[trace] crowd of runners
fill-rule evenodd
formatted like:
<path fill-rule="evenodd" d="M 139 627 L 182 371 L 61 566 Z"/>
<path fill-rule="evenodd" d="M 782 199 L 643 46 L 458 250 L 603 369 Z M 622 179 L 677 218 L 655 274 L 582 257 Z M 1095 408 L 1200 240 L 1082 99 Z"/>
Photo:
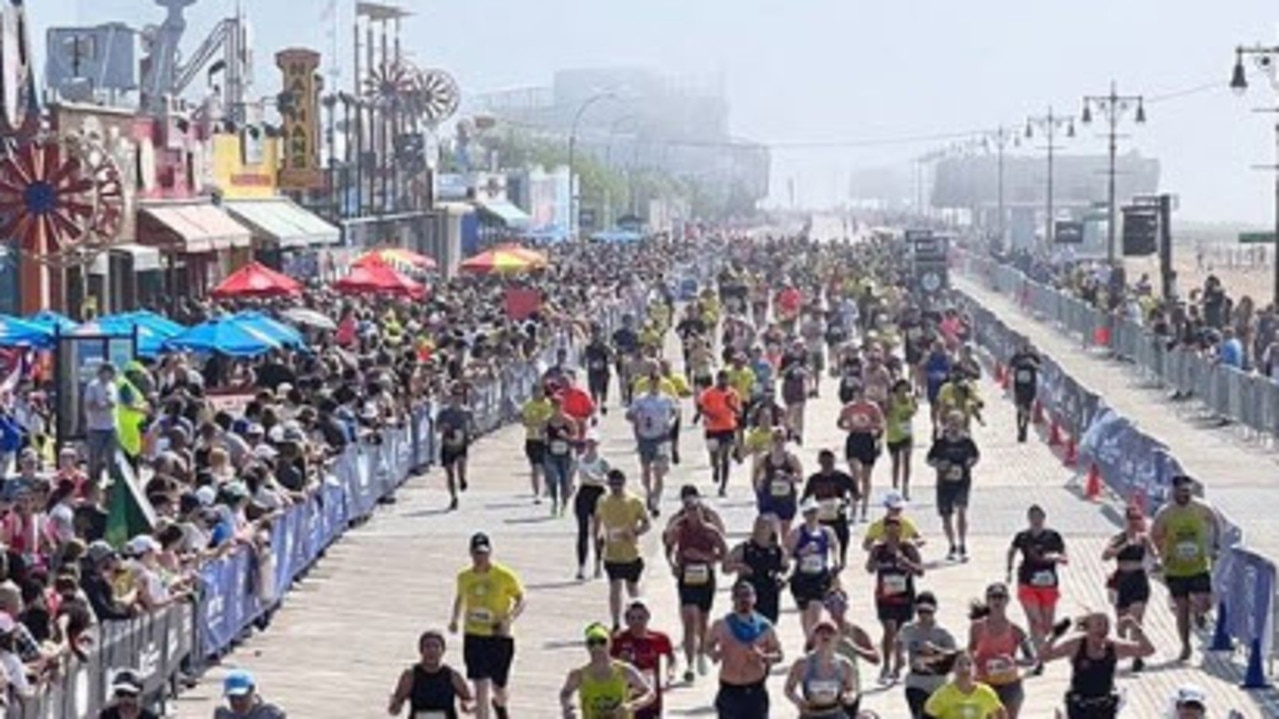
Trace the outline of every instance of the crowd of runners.
<path fill-rule="evenodd" d="M 982 458 L 975 431 L 989 411 L 979 391 L 982 368 L 970 343 L 971 323 L 942 296 L 916 294 L 899 244 L 884 240 L 824 244 L 795 240 L 728 243 L 719 273 L 689 300 L 679 303 L 669 282 L 652 286 L 646 307 L 610 335 L 593 326 L 580 357 L 562 357 L 521 411 L 533 500 L 576 518 L 576 577 L 608 580 L 608 603 L 582 631 L 588 660 L 567 675 L 559 696 L 564 716 L 595 719 L 660 718 L 664 690 L 716 673 L 715 712 L 725 719 L 790 716 L 812 719 L 853 719 L 878 716 L 859 705 L 872 680 L 901 694 L 900 716 L 939 719 L 1017 719 L 1024 706 L 1055 707 L 1068 719 L 1116 717 L 1122 701 L 1114 681 L 1122 663 L 1137 674 L 1156 649 L 1142 627 L 1156 572 L 1167 583 L 1182 644 L 1180 661 L 1190 658 L 1192 629 L 1211 609 L 1210 571 L 1220 532 L 1215 513 L 1191 492 L 1193 479 L 1178 477 L 1172 501 L 1149 522 L 1136 506 L 1104 550 L 1112 610 L 1062 618 L 1056 612 L 1071 545 L 1037 504 L 1026 509 L 1026 526 L 1008 539 L 1006 577 L 992 577 L 965 626 L 941 626 L 938 603 L 970 601 L 929 583 L 926 567 L 970 560 L 969 503 Z M 462 711 L 505 719 L 515 645 L 511 630 L 525 609 L 526 593 L 516 572 L 493 559 L 493 542 L 481 531 L 470 540 L 471 563 L 458 575 L 449 633 L 461 633 L 464 672 L 444 664 L 445 634 L 430 631 L 420 637 L 421 661 L 403 674 L 390 704 L 391 714 L 450 719 Z M 1027 441 L 1033 421 L 1039 357 L 1028 345 L 1006 359 L 1019 443 Z M 601 454 L 596 420 L 609 412 L 623 413 L 632 430 L 641 473 L 632 478 Z M 746 539 L 733 543 L 715 500 L 744 482 L 754 490 L 757 514 Z M 667 470 L 698 450 L 709 458 L 709 476 L 678 488 L 678 511 L 664 517 Z M 908 512 L 914 474 L 934 472 L 937 526 Z M 818 467 L 803 468 L 796 448 L 810 447 L 812 423 L 835 423 L 845 434 L 844 447 L 818 447 Z M 1073 672 L 1066 697 L 1037 694 L 1034 679 L 1053 661 L 1069 662 Z M 1185 685 L 1170 700 L 1179 719 L 1205 717 L 1212 702 L 1200 688 Z M 680 616 L 655 618 L 645 596 L 661 583 L 676 585 Z M 786 603 L 794 605 L 805 642 L 784 647 L 776 630 Z M 833 384 L 842 406 L 836 417 L 806 417 L 807 403 Z M 642 537 L 659 535 L 665 567 L 645 565 Z M 873 604 L 878 628 L 851 622 L 849 607 Z M 701 447 L 682 446 L 688 424 L 701 426 Z M 731 607 L 716 612 L 717 589 L 730 584 Z M 665 351 L 672 332 L 682 352 Z"/>

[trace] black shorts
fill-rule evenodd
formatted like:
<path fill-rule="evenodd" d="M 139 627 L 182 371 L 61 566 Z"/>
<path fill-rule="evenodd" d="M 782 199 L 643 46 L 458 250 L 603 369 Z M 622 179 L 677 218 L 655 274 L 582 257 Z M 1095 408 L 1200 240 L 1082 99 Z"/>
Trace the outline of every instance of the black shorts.
<path fill-rule="evenodd" d="M 1210 594 L 1212 590 L 1210 573 L 1205 572 L 1199 574 L 1183 577 L 1174 577 L 1165 575 L 1165 580 L 1170 596 L 1175 599 L 1186 598 L 1192 595 L 1203 595 Z"/>
<path fill-rule="evenodd" d="M 734 685 L 721 682 L 715 701 L 715 710 L 719 719 L 770 719 L 770 703 L 769 696 L 764 681 L 755 684 L 745 685 Z"/>
<path fill-rule="evenodd" d="M 971 480 L 964 480 L 960 481 L 939 481 L 936 487 L 937 510 L 940 516 L 945 517 L 953 515 L 957 507 L 964 510 L 968 507 L 971 488 Z"/>
<path fill-rule="evenodd" d="M 714 385 L 714 377 L 710 374 L 701 374 L 703 375 L 694 374 L 693 379 L 694 386 L 698 389 L 707 389 Z"/>
<path fill-rule="evenodd" d="M 713 431 L 705 433 L 705 440 L 713 440 L 718 443 L 719 450 L 725 450 L 730 448 L 735 444 L 736 433 L 731 429 L 726 431 Z"/>
<path fill-rule="evenodd" d="M 632 584 L 638 583 L 643 573 L 644 567 L 644 562 L 642 558 L 638 558 L 631 562 L 613 562 L 605 561 L 604 564 L 605 571 L 610 581 L 623 581 Z"/>
<path fill-rule="evenodd" d="M 913 448 L 913 439 L 908 437 L 894 442 L 888 442 L 887 446 L 890 456 L 896 456 L 905 453 L 910 453 Z"/>
<path fill-rule="evenodd" d="M 865 466 L 873 466 L 881 452 L 881 448 L 876 438 L 873 434 L 862 432 L 848 434 L 846 438 L 845 449 L 846 460 L 850 462 L 856 461 Z"/>
<path fill-rule="evenodd" d="M 492 636 L 483 636 L 468 634 L 464 636 L 463 651 L 467 678 L 473 680 L 489 679 L 496 687 L 507 687 L 510 671 L 514 655 L 514 641 L 512 637 Z"/>
<path fill-rule="evenodd" d="M 610 379 L 610 372 L 606 369 L 602 370 L 594 370 L 588 372 L 588 389 L 594 394 L 601 394 L 607 391 Z"/>
<path fill-rule="evenodd" d="M 890 603 L 886 602 L 876 602 L 876 610 L 877 618 L 882 622 L 893 621 L 900 627 L 914 619 L 914 602 L 912 597 L 911 601 Z"/>
<path fill-rule="evenodd" d="M 797 572 L 793 575 L 790 581 L 790 588 L 792 596 L 799 610 L 803 611 L 808 604 L 815 601 L 823 601 L 830 589 L 832 582 L 832 574 L 828 571 L 815 574 L 809 574 Z"/>
<path fill-rule="evenodd" d="M 694 585 L 688 584 L 682 571 L 678 583 L 678 592 L 680 607 L 695 606 L 704 613 L 709 613 L 712 609 L 716 587 L 715 572 L 711 570 L 706 582 Z"/>
<path fill-rule="evenodd" d="M 526 440 L 525 445 L 525 455 L 531 466 L 540 467 L 544 464 L 545 457 L 547 452 L 547 443 L 543 440 Z"/>
<path fill-rule="evenodd" d="M 1036 390 L 1034 386 L 1014 385 L 1013 390 L 1013 394 L 1015 405 L 1019 408 L 1028 409 L 1032 406 L 1036 396 Z"/>
<path fill-rule="evenodd" d="M 1114 576 L 1114 587 L 1116 594 L 1115 603 L 1116 609 L 1122 612 L 1126 610 L 1134 604 L 1147 604 L 1150 597 L 1150 583 L 1145 571 L 1131 571 L 1129 572 L 1117 572 Z"/>
<path fill-rule="evenodd" d="M 468 448 L 466 445 L 451 447 L 448 445 L 442 445 L 440 451 L 440 459 L 442 467 L 449 467 L 454 465 L 468 457 Z"/>

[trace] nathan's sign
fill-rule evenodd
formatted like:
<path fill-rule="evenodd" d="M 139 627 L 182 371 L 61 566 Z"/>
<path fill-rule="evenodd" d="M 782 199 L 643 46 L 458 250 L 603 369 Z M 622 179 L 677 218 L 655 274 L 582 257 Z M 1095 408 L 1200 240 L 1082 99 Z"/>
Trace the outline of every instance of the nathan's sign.
<path fill-rule="evenodd" d="M 282 73 L 283 89 L 279 97 L 278 108 L 281 116 L 282 154 L 278 184 L 281 189 L 292 190 L 316 189 L 323 186 L 324 178 L 319 159 L 319 95 L 323 81 L 316 73 L 320 63 L 320 54 L 312 50 L 293 48 L 276 53 L 276 63 Z"/>

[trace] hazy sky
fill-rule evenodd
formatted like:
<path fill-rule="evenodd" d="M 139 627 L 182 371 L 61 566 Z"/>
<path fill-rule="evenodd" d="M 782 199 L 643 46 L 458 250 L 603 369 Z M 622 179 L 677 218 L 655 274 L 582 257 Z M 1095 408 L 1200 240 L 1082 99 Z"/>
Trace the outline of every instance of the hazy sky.
<path fill-rule="evenodd" d="M 900 0 L 893 2 L 842 0 L 407 0 L 404 5 L 418 14 L 405 26 L 408 45 L 419 63 L 450 69 L 467 92 L 546 84 L 556 68 L 631 64 L 707 76 L 723 71 L 732 105 L 732 129 L 739 135 L 778 145 L 774 152 L 773 195 L 783 197 L 788 178 L 795 177 L 801 203 L 826 204 L 845 194 L 851 168 L 891 165 L 909 169 L 910 158 L 937 146 L 938 141 L 873 147 L 784 147 L 794 143 L 848 143 L 979 130 L 1043 113 L 1049 105 L 1078 114 L 1082 94 L 1104 94 L 1113 77 L 1122 92 L 1156 97 L 1217 82 L 1212 89 L 1149 104 L 1147 126 L 1126 125 L 1121 148 L 1135 147 L 1164 161 L 1163 189 L 1180 194 L 1182 219 L 1272 222 L 1275 178 L 1249 166 L 1275 163 L 1274 115 L 1254 114 L 1254 107 L 1275 107 L 1277 101 L 1268 79 L 1256 76 L 1251 92 L 1239 99 L 1227 90 L 1236 43 L 1279 42 L 1279 4 L 1272 0 L 1038 0 Z M 255 23 L 260 78 L 274 83 L 272 52 L 292 44 L 329 50 L 321 15 L 328 0 L 241 0 Z M 158 23 L 163 13 L 146 0 L 41 0 L 27 3 L 42 48 L 43 30 L 51 25 L 122 20 L 137 24 Z M 189 50 L 233 4 L 233 0 L 203 0 L 190 12 Z M 340 0 L 342 53 L 349 53 L 352 0 Z M 1066 151 L 1105 151 L 1092 132 L 1082 132 Z"/>

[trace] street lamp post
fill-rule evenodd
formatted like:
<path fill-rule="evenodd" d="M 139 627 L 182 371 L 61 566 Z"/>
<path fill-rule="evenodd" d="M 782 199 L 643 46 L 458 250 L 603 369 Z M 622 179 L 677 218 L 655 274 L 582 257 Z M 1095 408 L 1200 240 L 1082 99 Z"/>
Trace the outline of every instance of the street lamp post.
<path fill-rule="evenodd" d="M 575 150 L 578 127 L 582 117 L 591 106 L 600 101 L 607 99 L 616 99 L 616 94 L 611 91 L 605 91 L 590 96 L 580 104 L 575 114 L 571 125 L 568 148 L 568 156 L 570 191 L 570 199 L 569 220 L 570 236 L 576 238 L 578 234 L 578 207 L 579 193 L 574 176 Z"/>
<path fill-rule="evenodd" d="M 1268 47 L 1258 45 L 1250 47 L 1239 46 L 1236 50 L 1236 60 L 1230 85 L 1232 89 L 1241 94 L 1249 88 L 1243 61 L 1244 56 L 1252 57 L 1259 69 L 1271 73 L 1272 85 L 1279 100 L 1279 72 L 1274 71 L 1279 62 L 1279 46 Z M 1279 105 L 1273 110 L 1276 114 L 1275 137 L 1276 163 L 1268 169 L 1273 169 L 1275 173 L 1275 234 L 1273 248 L 1273 265 L 1274 273 L 1273 304 L 1279 309 Z"/>
<path fill-rule="evenodd" d="M 1119 122 L 1123 119 L 1128 111 L 1135 108 L 1135 122 L 1142 125 L 1146 120 L 1143 97 L 1139 95 L 1119 95 L 1112 80 L 1109 94 L 1094 96 L 1084 96 L 1081 120 L 1086 125 L 1091 123 L 1093 110 L 1105 115 L 1108 125 L 1108 213 L 1107 258 L 1108 264 L 1113 267 L 1116 262 L 1116 221 L 1115 182 L 1116 172 L 1117 130 Z"/>
<path fill-rule="evenodd" d="M 1028 118 L 1025 132 L 1027 139 L 1032 139 L 1036 127 L 1046 134 L 1047 146 L 1047 172 L 1045 210 L 1046 214 L 1044 239 L 1046 248 L 1050 250 L 1054 241 L 1054 154 L 1058 148 L 1055 144 L 1056 134 L 1059 128 L 1065 128 L 1067 137 L 1074 137 L 1075 133 L 1073 118 L 1056 115 L 1050 105 L 1046 115 Z"/>
<path fill-rule="evenodd" d="M 988 153 L 993 143 L 997 154 L 997 206 L 998 218 L 997 227 L 999 235 L 998 245 L 1002 253 L 1007 241 L 1007 227 L 1006 222 L 1007 214 L 1005 198 L 1005 153 L 1007 148 L 1014 140 L 1015 133 L 1008 131 L 1003 125 L 989 133 L 983 140 L 983 147 Z"/>

